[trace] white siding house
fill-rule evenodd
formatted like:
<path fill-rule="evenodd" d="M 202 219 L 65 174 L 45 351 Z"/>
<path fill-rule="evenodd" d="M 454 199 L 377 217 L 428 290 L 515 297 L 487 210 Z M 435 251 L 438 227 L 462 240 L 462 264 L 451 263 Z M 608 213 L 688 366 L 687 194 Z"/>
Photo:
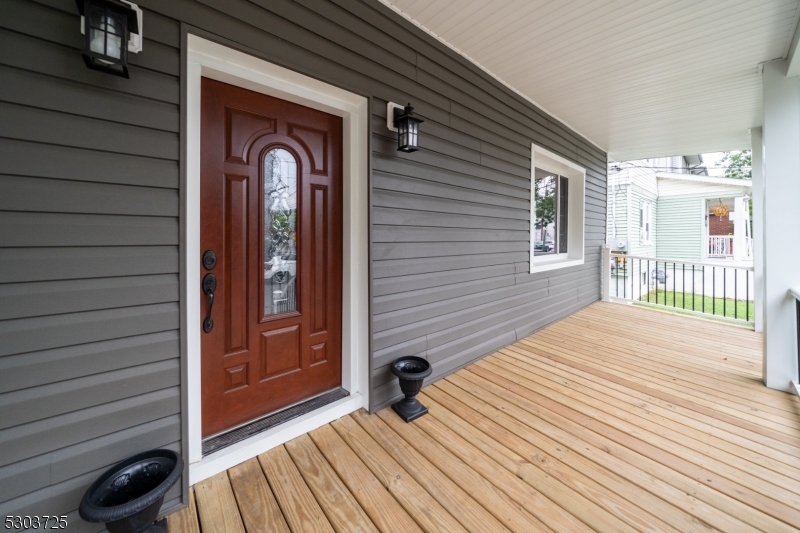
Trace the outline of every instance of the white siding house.
<path fill-rule="evenodd" d="M 668 158 L 648 159 L 611 164 L 609 169 L 608 242 L 612 250 L 628 254 L 631 258 L 614 262 L 614 276 L 611 289 L 613 294 L 626 297 L 644 295 L 652 289 L 656 262 L 632 258 L 646 258 L 718 265 L 725 264 L 752 265 L 752 241 L 747 204 L 752 188 L 751 181 L 711 177 L 706 175 L 706 169 L 697 165 L 703 161 L 699 156 L 680 156 Z M 723 223 L 711 213 L 713 207 L 725 204 L 729 214 L 724 217 Z M 727 224 L 732 231 L 718 231 Z"/>

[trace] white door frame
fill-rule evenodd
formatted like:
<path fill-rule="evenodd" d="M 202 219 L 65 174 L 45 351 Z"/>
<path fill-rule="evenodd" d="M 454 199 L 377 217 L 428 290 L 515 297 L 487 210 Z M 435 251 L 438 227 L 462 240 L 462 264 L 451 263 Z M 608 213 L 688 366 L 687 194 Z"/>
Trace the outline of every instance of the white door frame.
<path fill-rule="evenodd" d="M 183 412 L 183 420 L 187 425 L 188 442 L 189 484 L 193 484 L 369 404 L 368 225 L 368 142 L 369 108 L 367 98 L 194 35 L 188 34 L 186 114 L 186 206 L 185 243 L 186 275 L 187 389 L 187 412 Z M 200 215 L 201 77 L 206 77 L 317 109 L 343 118 L 343 289 L 342 330 L 342 387 L 350 392 L 350 396 L 204 457 L 201 448 L 201 342 Z"/>

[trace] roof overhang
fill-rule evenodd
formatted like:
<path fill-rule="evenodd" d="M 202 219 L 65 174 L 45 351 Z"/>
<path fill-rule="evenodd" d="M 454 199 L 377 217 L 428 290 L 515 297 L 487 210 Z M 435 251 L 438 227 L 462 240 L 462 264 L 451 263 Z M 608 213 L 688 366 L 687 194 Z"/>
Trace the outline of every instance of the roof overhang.
<path fill-rule="evenodd" d="M 695 175 L 674 173 L 658 172 L 656 175 L 657 179 L 662 180 L 664 179 L 691 182 L 712 184 L 733 187 L 739 187 L 745 189 L 752 189 L 752 180 L 746 179 L 725 178 L 717 177 Z"/>

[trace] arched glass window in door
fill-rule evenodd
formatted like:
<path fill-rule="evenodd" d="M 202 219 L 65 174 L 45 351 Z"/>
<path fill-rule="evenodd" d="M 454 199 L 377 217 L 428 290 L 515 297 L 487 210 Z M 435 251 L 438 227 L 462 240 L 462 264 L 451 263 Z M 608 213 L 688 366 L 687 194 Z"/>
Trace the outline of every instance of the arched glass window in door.
<path fill-rule="evenodd" d="M 264 181 L 263 201 L 264 225 L 263 229 L 264 295 L 264 315 L 269 316 L 295 311 L 297 307 L 297 209 L 297 163 L 293 155 L 283 148 L 275 148 L 265 154 L 263 171 Z"/>

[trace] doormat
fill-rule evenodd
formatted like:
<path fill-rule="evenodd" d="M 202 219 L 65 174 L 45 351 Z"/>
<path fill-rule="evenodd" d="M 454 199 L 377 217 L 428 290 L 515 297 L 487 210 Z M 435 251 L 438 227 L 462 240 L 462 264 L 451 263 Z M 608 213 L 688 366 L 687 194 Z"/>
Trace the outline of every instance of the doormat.
<path fill-rule="evenodd" d="M 349 392 L 340 387 L 337 388 L 254 421 L 206 439 L 202 443 L 202 454 L 207 455 L 239 442 L 252 436 L 284 423 L 327 405 L 349 396 Z"/>

